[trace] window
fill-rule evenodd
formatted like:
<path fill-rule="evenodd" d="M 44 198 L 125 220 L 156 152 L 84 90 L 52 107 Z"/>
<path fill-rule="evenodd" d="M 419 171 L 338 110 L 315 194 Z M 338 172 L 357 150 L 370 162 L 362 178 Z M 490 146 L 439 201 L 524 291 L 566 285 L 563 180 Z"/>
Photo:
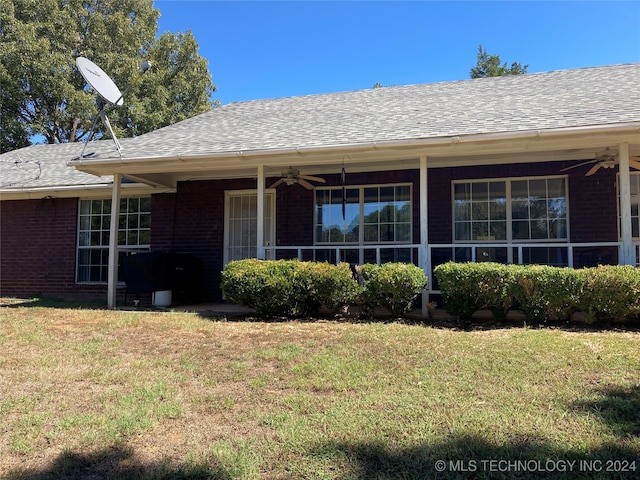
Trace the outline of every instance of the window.
<path fill-rule="evenodd" d="M 567 240 L 567 202 L 565 181 L 562 177 L 554 179 L 519 180 L 511 182 L 512 212 L 512 220 L 513 240 Z"/>
<path fill-rule="evenodd" d="M 360 246 L 378 244 L 412 244 L 412 220 L 411 185 L 400 185 L 368 186 L 348 187 L 344 188 L 344 205 L 342 188 L 316 188 L 315 193 L 314 228 L 316 245 L 349 245 Z M 376 257 L 375 249 L 345 249 L 341 260 L 355 263 L 367 261 L 375 261 Z M 396 249 L 390 248 L 384 250 L 380 261 L 411 261 L 411 249 Z M 335 261 L 333 250 L 327 249 L 326 258 L 317 257 L 318 260 L 326 259 L 330 261 Z"/>
<path fill-rule="evenodd" d="M 111 200 L 98 200 L 80 200 L 79 216 L 78 239 L 77 281 L 82 283 L 86 282 L 107 283 L 108 275 L 108 259 L 111 213 Z M 143 198 L 126 198 L 120 200 L 120 212 L 118 234 L 118 244 L 120 248 L 120 264 L 123 256 L 132 251 L 147 251 L 150 247 L 151 221 L 151 202 L 149 197 Z M 122 268 L 118 279 L 122 280 Z"/>
<path fill-rule="evenodd" d="M 462 182 L 453 184 L 454 206 L 453 210 L 454 220 L 454 241 L 491 241 L 563 241 L 567 239 L 567 206 L 566 183 L 564 178 L 544 178 L 536 179 Z"/>
<path fill-rule="evenodd" d="M 453 229 L 454 241 L 458 243 L 509 243 L 567 242 L 568 238 L 567 196 L 566 177 L 547 178 L 488 180 L 453 182 Z M 565 265 L 567 260 L 567 247 L 543 246 L 529 246 L 510 249 L 497 246 L 484 246 L 480 245 L 475 248 L 475 261 L 539 263 L 554 265 Z M 472 259 L 471 247 L 460 247 L 455 249 L 457 261 L 468 261 Z"/>
<path fill-rule="evenodd" d="M 462 183 L 454 184 L 454 225 L 456 241 L 484 241 L 507 240 L 507 234 L 506 181 L 482 182 Z"/>
<path fill-rule="evenodd" d="M 640 173 L 630 172 L 630 185 L 631 207 L 632 236 L 636 240 L 640 238 Z M 619 222 L 621 222 L 621 216 L 619 212 Z"/>
<path fill-rule="evenodd" d="M 345 189 L 344 218 L 342 212 L 343 188 L 316 189 L 315 214 L 315 224 L 316 244 L 327 243 L 350 243 L 354 244 L 373 243 L 411 243 L 411 185 L 400 186 L 358 187 L 349 187 Z"/>

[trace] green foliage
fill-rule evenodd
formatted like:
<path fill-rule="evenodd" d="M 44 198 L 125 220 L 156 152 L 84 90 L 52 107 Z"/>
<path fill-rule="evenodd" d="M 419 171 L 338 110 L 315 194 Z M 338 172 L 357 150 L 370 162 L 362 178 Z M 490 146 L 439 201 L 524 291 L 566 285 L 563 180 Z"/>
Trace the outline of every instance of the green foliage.
<path fill-rule="evenodd" d="M 640 313 L 640 269 L 629 266 L 603 266 L 582 269 L 562 268 L 536 265 L 524 266 L 489 263 L 459 263 L 449 262 L 435 268 L 434 273 L 439 283 L 445 308 L 448 313 L 467 320 L 478 310 L 485 308 L 491 309 L 496 319 L 504 319 L 509 308 L 519 308 L 529 320 L 544 322 L 548 320 L 568 320 L 573 312 L 582 312 L 587 322 L 602 321 L 622 321 L 637 318 Z"/>
<path fill-rule="evenodd" d="M 435 268 L 434 273 L 439 283 L 446 311 L 465 320 L 469 320 L 475 311 L 485 308 L 489 308 L 497 319 L 504 319 L 512 303 L 513 270 L 506 265 L 492 262 L 482 263 L 460 263 L 448 262 Z"/>
<path fill-rule="evenodd" d="M 212 106 L 210 96 L 214 90 L 206 60 L 198 55 L 198 46 L 191 32 L 175 34 L 167 32 L 156 37 L 159 12 L 150 0 L 109 1 L 105 0 L 71 0 L 63 2 L 56 0 L 0 0 L 0 151 L 4 152 L 27 145 L 34 135 L 42 135 L 48 143 L 86 140 L 97 111 L 93 96 L 86 92 L 86 83 L 75 67 L 75 58 L 79 55 L 89 58 L 109 74 L 123 92 L 128 85 L 134 85 L 124 98 L 125 106 L 108 110 L 110 121 L 117 136 L 130 136 L 147 132 L 209 110 Z M 133 83 L 138 76 L 138 67 L 143 60 L 151 60 L 153 67 L 140 81 Z M 103 130 L 98 132 L 98 138 L 104 134 Z"/>
<path fill-rule="evenodd" d="M 544 322 L 548 320 L 566 320 L 576 308 L 578 295 L 582 290 L 582 281 L 576 270 L 565 268 L 559 268 L 539 265 L 514 267 L 516 282 L 513 289 L 515 303 L 525 314 L 528 319 L 539 322 Z"/>
<path fill-rule="evenodd" d="M 482 45 L 478 45 L 477 64 L 470 71 L 470 77 L 473 79 L 478 78 L 525 74 L 527 73 L 528 65 L 522 66 L 519 62 L 514 62 L 508 67 L 506 62 L 501 65 L 501 60 L 499 55 L 490 55 L 483 49 Z"/>
<path fill-rule="evenodd" d="M 348 263 L 341 263 L 334 265 L 327 262 L 300 262 L 296 270 L 294 285 L 298 290 L 305 289 L 311 300 L 312 309 L 308 311 L 312 313 L 317 310 L 317 306 L 323 306 L 333 312 L 338 312 L 341 308 L 354 302 L 360 290 Z"/>
<path fill-rule="evenodd" d="M 637 316 L 640 311 L 640 269 L 630 266 L 600 266 L 576 271 L 578 276 L 582 282 L 583 287 L 577 300 L 577 308 L 584 313 L 587 322 L 593 322 L 597 320 L 610 321 L 620 321 Z"/>
<path fill-rule="evenodd" d="M 230 302 L 254 308 L 258 315 L 267 317 L 284 315 L 288 314 L 291 291 L 291 282 L 293 263 L 288 261 L 265 261 L 254 259 L 247 259 L 229 262 L 223 271 L 221 285 L 224 294 Z"/>
<path fill-rule="evenodd" d="M 366 264 L 358 267 L 364 283 L 363 288 L 362 301 L 366 304 L 378 304 L 388 309 L 394 317 L 400 317 L 412 309 L 414 301 L 424 288 L 428 279 L 423 270 L 415 265 L 403 263 L 386 263 L 380 266 L 373 264 Z"/>
<path fill-rule="evenodd" d="M 316 313 L 323 306 L 335 312 L 354 300 L 359 290 L 357 283 L 352 277 L 348 264 L 332 265 L 328 263 L 312 262 L 300 262 L 296 260 L 268 260 L 247 259 L 229 262 L 222 273 L 222 290 L 229 301 L 254 308 L 258 315 L 267 317 L 282 316 L 306 316 Z"/>

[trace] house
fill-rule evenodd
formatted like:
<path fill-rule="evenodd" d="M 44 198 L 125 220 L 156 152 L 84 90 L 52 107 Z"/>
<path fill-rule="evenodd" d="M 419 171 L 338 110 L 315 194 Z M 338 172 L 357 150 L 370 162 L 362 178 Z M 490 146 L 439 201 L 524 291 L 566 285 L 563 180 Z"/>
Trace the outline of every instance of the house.
<path fill-rule="evenodd" d="M 637 264 L 640 239 L 640 63 L 530 74 L 233 103 L 139 137 L 123 140 L 120 153 L 109 140 L 80 144 L 36 145 L 0 155 L 1 295 L 107 296 L 110 307 L 125 292 L 118 280 L 117 258 L 138 251 L 187 253 L 202 262 L 201 301 L 220 301 L 220 273 L 227 261 L 247 257 L 339 261 L 354 263 L 398 261 L 415 262 L 429 273 L 428 293 L 438 293 L 431 274 L 433 267 L 447 260 L 550 264 L 580 267 L 601 264 Z M 119 212 L 109 206 L 120 203 Z"/>

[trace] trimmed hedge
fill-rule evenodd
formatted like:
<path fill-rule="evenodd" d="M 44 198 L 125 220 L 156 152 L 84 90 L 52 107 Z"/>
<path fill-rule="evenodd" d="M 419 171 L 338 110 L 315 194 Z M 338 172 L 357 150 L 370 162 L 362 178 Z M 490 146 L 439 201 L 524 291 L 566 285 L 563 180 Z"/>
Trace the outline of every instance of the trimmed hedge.
<path fill-rule="evenodd" d="M 378 304 L 388 309 L 395 318 L 400 317 L 412 309 L 414 301 L 424 288 L 427 282 L 427 278 L 423 270 L 415 265 L 402 263 L 386 263 L 380 266 L 373 264 L 362 265 L 358 269 L 363 281 L 362 302 L 366 305 Z"/>
<path fill-rule="evenodd" d="M 636 319 L 640 313 L 640 269 L 630 266 L 602 266 L 580 269 L 534 265 L 527 266 L 490 263 L 462 263 L 448 262 L 435 268 L 434 273 L 440 285 L 445 311 L 467 321 L 477 309 L 491 309 L 496 319 L 503 319 L 510 308 L 520 309 L 530 321 L 568 320 L 574 312 L 582 312 L 587 322 L 604 321 L 623 321 Z"/>
<path fill-rule="evenodd" d="M 381 266 L 367 264 L 357 268 L 363 281 L 361 286 L 355 278 L 348 263 L 335 265 L 324 262 L 301 262 L 297 260 L 268 260 L 247 259 L 229 262 L 222 273 L 222 290 L 228 301 L 253 308 L 260 317 L 276 317 L 313 316 L 323 307 L 335 313 L 349 305 L 359 304 L 365 313 L 378 304 L 385 307 L 397 318 L 411 309 L 416 298 L 426 284 L 427 279 L 422 269 L 412 264 L 388 263 Z"/>
<path fill-rule="evenodd" d="M 254 308 L 259 316 L 269 317 L 280 316 L 307 316 L 317 313 L 322 306 L 336 312 L 341 306 L 354 302 L 360 289 L 353 277 L 348 264 L 342 263 L 338 265 L 316 262 L 300 262 L 296 260 L 267 260 L 245 259 L 229 262 L 222 273 L 222 289 L 225 296 L 230 302 Z"/>
<path fill-rule="evenodd" d="M 439 283 L 442 294 L 445 310 L 452 315 L 458 316 L 464 320 L 469 320 L 475 311 L 486 308 L 490 309 L 497 319 L 504 319 L 512 303 L 512 295 L 510 289 L 513 284 L 513 270 L 507 265 L 496 263 L 462 263 L 448 262 L 435 268 L 434 273 Z"/>

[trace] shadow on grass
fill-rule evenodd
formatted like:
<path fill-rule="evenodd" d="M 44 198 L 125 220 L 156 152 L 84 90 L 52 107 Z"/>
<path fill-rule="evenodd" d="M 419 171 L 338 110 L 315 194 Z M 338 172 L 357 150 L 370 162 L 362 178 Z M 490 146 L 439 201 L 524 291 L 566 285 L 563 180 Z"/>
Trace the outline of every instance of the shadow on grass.
<path fill-rule="evenodd" d="M 393 450 L 381 443 L 348 443 L 330 442 L 320 446 L 310 453 L 314 457 L 335 457 L 337 462 L 348 465 L 344 472 L 334 477 L 341 480 L 423 479 L 583 479 L 621 479 L 638 478 L 640 471 L 638 453 L 634 448 L 617 445 L 606 445 L 588 452 L 561 449 L 536 439 L 516 438 L 499 445 L 475 436 L 459 436 L 443 442 L 405 449 Z"/>
<path fill-rule="evenodd" d="M 530 322 L 517 319 L 509 319 L 502 321 L 498 321 L 491 318 L 475 318 L 465 321 L 453 316 L 440 315 L 434 318 L 421 317 L 417 315 L 395 318 L 388 315 L 366 316 L 354 314 L 321 314 L 311 317 L 265 317 L 259 316 L 254 313 L 235 313 L 208 311 L 193 312 L 205 319 L 215 321 L 223 320 L 236 322 L 273 323 L 300 322 L 304 323 L 323 322 L 332 322 L 358 324 L 384 324 L 395 323 L 439 329 L 457 331 L 484 331 L 514 329 L 536 329 L 559 330 L 570 332 L 640 332 L 640 322 L 601 322 L 590 324 L 566 321 L 551 321 L 543 323 Z"/>
<path fill-rule="evenodd" d="M 462 320 L 454 316 L 439 314 L 432 318 L 423 317 L 416 313 L 398 319 L 384 313 L 370 316 L 359 314 L 321 314 L 311 317 L 261 317 L 254 313 L 208 310 L 189 310 L 187 305 L 178 311 L 190 312 L 210 321 L 257 322 L 280 323 L 294 321 L 308 323 L 327 321 L 346 323 L 374 323 L 378 324 L 395 323 L 458 331 L 484 331 L 525 328 L 534 329 L 550 329 L 574 332 L 640 332 L 640 321 L 618 322 L 598 322 L 591 324 L 567 321 L 551 321 L 543 323 L 530 322 L 517 318 L 509 318 L 500 321 L 489 317 L 475 317 L 469 320 Z M 77 301 L 45 297 L 35 297 L 31 298 L 0 298 L 0 308 L 20 308 L 29 307 L 102 310 L 111 311 L 102 300 Z M 138 307 L 118 306 L 118 309 L 145 312 L 168 312 L 166 308 L 145 305 Z"/>
<path fill-rule="evenodd" d="M 0 299 L 0 307 L 9 308 L 41 307 L 42 308 L 58 308 L 81 309 L 106 309 L 105 303 L 104 301 L 94 300 L 74 301 L 49 297 L 33 297 L 31 298 L 4 298 Z"/>
<path fill-rule="evenodd" d="M 574 403 L 571 408 L 594 413 L 619 438 L 594 448 L 557 446 L 540 437 L 514 435 L 510 437 L 493 440 L 481 435 L 452 435 L 447 438 L 406 448 L 393 448 L 382 440 L 353 442 L 327 441 L 306 452 L 306 456 L 334 473 L 329 478 L 345 480 L 422 479 L 619 479 L 640 478 L 640 452 L 637 447 L 640 434 L 640 386 L 632 388 L 613 387 L 594 391 L 602 398 L 595 400 Z M 123 480 L 197 479 L 228 480 L 240 477 L 216 462 L 215 458 L 202 459 L 178 464 L 167 461 L 152 463 L 141 462 L 130 448 L 118 446 L 88 454 L 65 452 L 50 466 L 40 470 L 14 470 L 2 478 L 8 480 L 88 479 Z M 288 465 L 282 465 L 279 471 L 265 474 L 265 478 L 284 478 Z"/>
<path fill-rule="evenodd" d="M 342 443 L 332 441 L 319 446 L 310 453 L 314 457 L 336 458 L 349 465 L 349 471 L 338 477 L 342 480 L 353 479 L 401 479 L 425 478 L 458 479 L 468 478 L 481 479 L 537 479 L 542 478 L 565 479 L 621 479 L 640 478 L 640 451 L 637 446 L 640 435 L 640 385 L 631 388 L 613 387 L 594 391 L 600 398 L 596 400 L 575 402 L 571 407 L 589 412 L 597 416 L 618 438 L 595 449 L 575 448 L 562 448 L 541 438 L 517 436 L 493 442 L 484 437 L 471 435 L 453 436 L 447 440 L 413 448 L 393 450 L 381 442 Z"/>
<path fill-rule="evenodd" d="M 50 466 L 41 470 L 25 469 L 17 469 L 0 477 L 4 480 L 91 480 L 97 479 L 104 480 L 137 480 L 141 479 L 154 480 L 166 479 L 187 480 L 205 479 L 216 480 L 229 480 L 233 477 L 228 471 L 205 460 L 189 462 L 178 465 L 169 461 L 149 464 L 141 462 L 136 458 L 131 448 L 114 446 L 108 449 L 86 454 L 81 454 L 73 452 L 65 452 Z"/>
<path fill-rule="evenodd" d="M 595 416 L 612 430 L 613 433 L 621 437 L 636 437 L 640 438 L 640 385 L 628 388 L 619 387 L 598 389 L 594 391 L 600 398 L 596 400 L 578 402 L 574 404 L 574 408 L 579 408 Z M 640 464 L 639 466 L 638 477 L 640 479 Z"/>

